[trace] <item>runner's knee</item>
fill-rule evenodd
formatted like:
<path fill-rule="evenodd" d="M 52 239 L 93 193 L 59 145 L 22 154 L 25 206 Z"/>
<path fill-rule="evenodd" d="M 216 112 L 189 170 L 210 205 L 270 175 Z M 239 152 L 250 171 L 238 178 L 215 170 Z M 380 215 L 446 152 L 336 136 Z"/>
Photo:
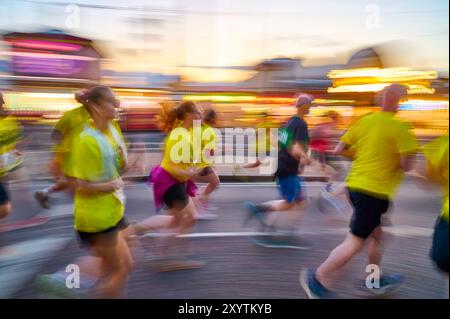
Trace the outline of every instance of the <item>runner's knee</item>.
<path fill-rule="evenodd" d="M 4 204 L 0 205 L 0 219 L 6 218 L 10 214 L 12 210 L 11 205 L 8 201 L 6 204 Z"/>
<path fill-rule="evenodd" d="M 344 242 L 344 245 L 350 250 L 356 253 L 357 252 L 361 251 L 364 247 L 366 240 L 363 239 L 356 236 L 352 234 L 348 234 Z"/>

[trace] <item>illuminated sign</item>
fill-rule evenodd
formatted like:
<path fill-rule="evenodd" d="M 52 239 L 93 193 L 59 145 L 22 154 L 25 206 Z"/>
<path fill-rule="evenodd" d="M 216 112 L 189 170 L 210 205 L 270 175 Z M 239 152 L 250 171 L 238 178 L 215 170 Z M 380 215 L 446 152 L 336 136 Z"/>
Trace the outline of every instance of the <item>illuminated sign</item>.
<path fill-rule="evenodd" d="M 1 52 L 2 55 L 10 57 L 12 75 L 18 76 L 70 78 L 74 79 L 97 80 L 100 78 L 100 69 L 99 62 L 100 54 L 93 48 L 88 40 L 82 41 L 78 38 L 72 37 L 66 34 L 62 40 L 61 35 L 41 34 L 13 34 L 5 36 L 5 40 L 11 45 L 11 50 L 5 52 Z"/>

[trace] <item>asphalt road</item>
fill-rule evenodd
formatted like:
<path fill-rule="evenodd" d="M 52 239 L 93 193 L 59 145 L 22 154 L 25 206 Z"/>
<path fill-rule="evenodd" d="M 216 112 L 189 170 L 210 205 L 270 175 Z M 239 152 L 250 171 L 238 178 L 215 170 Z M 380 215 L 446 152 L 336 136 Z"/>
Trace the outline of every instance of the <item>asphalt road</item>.
<path fill-rule="evenodd" d="M 247 236 L 258 229 L 253 225 L 243 228 L 242 223 L 244 216 L 243 202 L 248 200 L 259 202 L 278 197 L 276 189 L 272 183 L 249 184 L 224 184 L 214 195 L 213 202 L 217 209 L 218 219 L 199 221 L 190 238 L 191 250 L 194 257 L 207 263 L 203 269 L 179 271 L 170 273 L 157 273 L 149 266 L 157 239 L 150 236 L 141 238 L 141 247 L 135 250 L 136 267 L 129 281 L 128 298 L 307 298 L 298 282 L 299 270 L 303 267 L 316 267 L 344 237 L 347 230 L 348 219 L 336 220 L 319 212 L 316 205 L 321 183 L 307 183 L 311 202 L 298 229 L 299 235 L 313 243 L 311 250 L 272 249 L 255 246 Z M 445 277 L 434 268 L 428 256 L 431 240 L 432 229 L 440 206 L 439 192 L 435 189 L 423 188 L 407 180 L 400 189 L 390 213 L 393 226 L 386 228 L 389 240 L 383 263 L 384 271 L 388 273 L 397 272 L 403 273 L 407 279 L 400 290 L 384 298 L 444 298 L 444 291 L 448 288 Z M 59 193 L 54 200 L 52 210 L 39 213 L 50 217 L 48 222 L 41 225 L 0 233 L 0 298 L 39 298 L 33 283 L 36 275 L 55 271 L 64 268 L 76 258 L 86 253 L 79 246 L 72 228 L 72 205 L 69 197 Z M 366 256 L 362 252 L 346 267 L 336 285 L 339 298 L 374 298 L 362 288 L 365 277 Z M 140 220 L 155 214 L 151 192 L 147 185 L 140 183 L 131 183 L 126 186 L 127 200 L 126 217 L 132 220 Z M 31 191 L 46 184 L 34 182 L 28 186 Z M 19 191 L 25 201 L 28 194 Z"/>

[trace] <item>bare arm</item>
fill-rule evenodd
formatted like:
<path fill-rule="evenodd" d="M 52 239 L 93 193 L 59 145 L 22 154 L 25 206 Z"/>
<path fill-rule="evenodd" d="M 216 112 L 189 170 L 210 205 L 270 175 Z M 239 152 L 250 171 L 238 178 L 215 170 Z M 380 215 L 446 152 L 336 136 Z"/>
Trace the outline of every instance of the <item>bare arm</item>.
<path fill-rule="evenodd" d="M 259 167 L 261 164 L 260 160 L 258 159 L 257 158 L 256 162 L 243 165 L 243 166 L 241 167 L 246 169 Z"/>
<path fill-rule="evenodd" d="M 311 160 L 308 155 L 307 155 L 303 145 L 299 142 L 295 142 L 293 146 L 287 149 L 287 152 L 294 158 L 300 161 L 302 159 L 304 160 L 304 164 L 309 165 L 311 162 Z"/>
<path fill-rule="evenodd" d="M 332 152 L 333 155 L 337 156 L 342 155 L 344 151 L 348 148 L 343 142 L 339 142 L 336 146 L 334 150 Z"/>
<path fill-rule="evenodd" d="M 83 180 L 78 179 L 74 179 L 72 183 L 74 188 L 86 193 L 101 192 L 106 192 L 104 193 L 112 192 L 123 187 L 124 184 L 122 179 L 120 177 L 112 181 L 106 182 L 90 182 Z"/>

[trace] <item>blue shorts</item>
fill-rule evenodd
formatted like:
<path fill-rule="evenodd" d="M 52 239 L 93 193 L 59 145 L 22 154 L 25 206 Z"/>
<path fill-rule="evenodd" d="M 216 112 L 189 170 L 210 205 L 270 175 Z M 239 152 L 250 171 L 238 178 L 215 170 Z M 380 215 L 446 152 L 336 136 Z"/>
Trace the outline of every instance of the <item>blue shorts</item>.
<path fill-rule="evenodd" d="M 300 177 L 296 175 L 291 175 L 289 176 L 278 176 L 276 180 L 277 180 L 278 187 L 281 197 L 285 200 L 290 203 L 297 201 L 305 200 L 302 193 L 303 183 Z"/>

